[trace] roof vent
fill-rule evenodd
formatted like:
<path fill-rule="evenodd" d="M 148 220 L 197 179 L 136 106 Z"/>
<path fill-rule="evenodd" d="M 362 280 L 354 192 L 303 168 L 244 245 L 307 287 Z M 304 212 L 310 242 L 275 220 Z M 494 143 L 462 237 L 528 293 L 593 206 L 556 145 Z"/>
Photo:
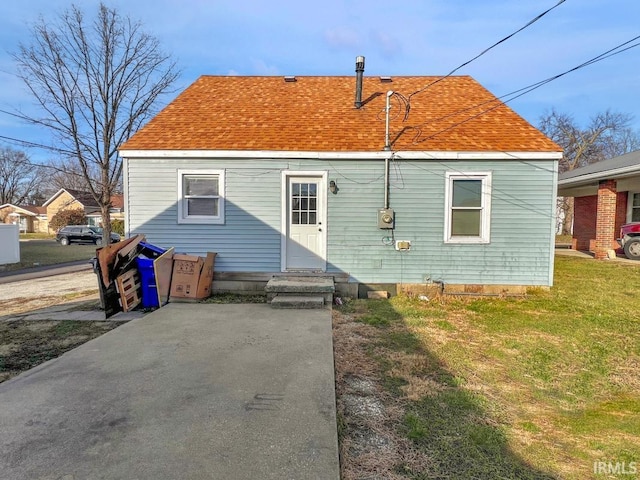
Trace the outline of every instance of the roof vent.
<path fill-rule="evenodd" d="M 357 109 L 361 108 L 362 104 L 362 96 L 363 76 L 365 65 L 365 56 L 356 56 L 356 69 L 355 67 L 356 74 L 356 85 L 355 100 L 354 104 Z"/>
<path fill-rule="evenodd" d="M 284 76 L 284 81 L 287 82 L 296 82 L 297 80 L 295 76 L 291 75 L 287 76 Z"/>
<path fill-rule="evenodd" d="M 391 83 L 392 81 L 392 77 L 390 76 L 380 76 L 380 82 L 387 83 Z"/>

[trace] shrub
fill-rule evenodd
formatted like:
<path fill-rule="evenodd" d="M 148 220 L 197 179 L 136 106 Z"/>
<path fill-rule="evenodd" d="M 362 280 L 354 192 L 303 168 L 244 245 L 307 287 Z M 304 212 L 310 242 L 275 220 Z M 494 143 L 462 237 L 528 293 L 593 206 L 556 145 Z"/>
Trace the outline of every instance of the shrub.
<path fill-rule="evenodd" d="M 53 216 L 49 225 L 51 229 L 56 231 L 63 227 L 67 225 L 85 225 L 87 222 L 87 218 L 83 210 L 79 209 L 73 209 L 69 210 L 62 210 L 58 212 Z"/>
<path fill-rule="evenodd" d="M 118 233 L 122 236 L 124 236 L 124 221 L 120 219 L 114 219 L 112 220 L 111 221 L 111 226 L 112 232 Z"/>

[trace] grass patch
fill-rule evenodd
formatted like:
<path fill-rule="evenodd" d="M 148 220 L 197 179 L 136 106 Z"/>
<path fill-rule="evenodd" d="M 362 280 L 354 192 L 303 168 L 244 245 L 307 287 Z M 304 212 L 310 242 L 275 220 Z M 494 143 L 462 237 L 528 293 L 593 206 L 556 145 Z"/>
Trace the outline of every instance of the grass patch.
<path fill-rule="evenodd" d="M 0 322 L 0 382 L 4 381 L 51 359 L 55 358 L 87 341 L 97 337 L 122 324 L 121 322 L 98 321 L 94 322 L 82 321 L 12 321 L 14 322 Z"/>
<path fill-rule="evenodd" d="M 392 399 L 393 409 L 403 406 L 393 431 L 411 443 L 428 467 L 425 471 L 408 466 L 408 460 L 396 459 L 395 472 L 403 478 L 478 478 L 567 479 L 604 478 L 593 474 L 594 462 L 640 462 L 640 294 L 640 267 L 568 257 L 557 257 L 555 285 L 550 291 L 535 291 L 524 298 L 442 298 L 424 302 L 402 295 L 386 301 L 354 301 L 349 307 L 349 317 L 370 327 L 368 335 L 359 335 L 362 350 L 377 366 L 378 383 Z"/>
<path fill-rule="evenodd" d="M 20 233 L 19 237 L 21 241 L 22 240 L 38 240 L 51 239 L 55 239 L 55 234 L 41 233 Z"/>
<path fill-rule="evenodd" d="M 31 240 L 24 242 L 20 242 L 20 262 L 11 264 L 5 266 L 5 270 L 11 271 L 40 266 L 50 265 L 85 260 L 88 262 L 95 256 L 96 245 L 84 245 L 74 244 L 67 246 L 62 246 L 53 240 Z"/>

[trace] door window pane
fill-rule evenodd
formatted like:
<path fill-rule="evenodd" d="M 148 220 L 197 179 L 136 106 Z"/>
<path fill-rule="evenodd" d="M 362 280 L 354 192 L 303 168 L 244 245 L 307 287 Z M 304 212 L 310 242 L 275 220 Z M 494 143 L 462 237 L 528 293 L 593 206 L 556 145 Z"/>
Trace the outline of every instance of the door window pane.
<path fill-rule="evenodd" d="M 292 224 L 307 225 L 315 225 L 317 222 L 317 183 L 291 183 L 290 216 Z"/>

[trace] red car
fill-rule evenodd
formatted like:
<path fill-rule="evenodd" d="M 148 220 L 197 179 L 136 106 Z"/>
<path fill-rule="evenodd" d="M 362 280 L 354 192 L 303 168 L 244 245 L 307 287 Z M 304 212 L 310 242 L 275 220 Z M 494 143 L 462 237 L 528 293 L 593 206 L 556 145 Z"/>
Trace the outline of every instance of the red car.
<path fill-rule="evenodd" d="M 617 240 L 621 246 L 627 258 L 635 260 L 640 260 L 640 222 L 634 222 L 622 225 L 620 232 L 620 236 Z"/>

